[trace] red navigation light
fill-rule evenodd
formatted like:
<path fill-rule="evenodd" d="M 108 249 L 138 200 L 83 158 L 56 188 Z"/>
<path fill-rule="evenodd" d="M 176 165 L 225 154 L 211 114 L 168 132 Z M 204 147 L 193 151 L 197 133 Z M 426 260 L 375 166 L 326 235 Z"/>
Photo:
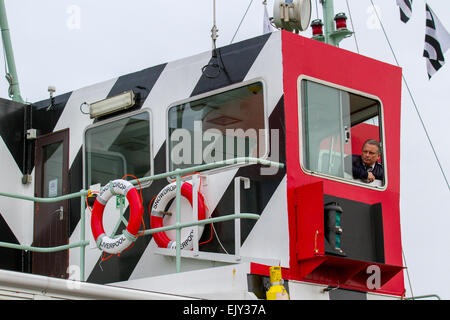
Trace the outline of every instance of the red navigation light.
<path fill-rule="evenodd" d="M 336 29 L 339 30 L 343 29 L 347 29 L 347 22 L 346 24 L 347 16 L 345 15 L 346 14 L 342 12 L 337 14 L 336 15 L 334 19 L 336 22 Z"/>
<path fill-rule="evenodd" d="M 316 19 L 312 21 L 311 24 L 313 36 L 322 36 L 323 34 L 323 24 L 321 19 Z"/>

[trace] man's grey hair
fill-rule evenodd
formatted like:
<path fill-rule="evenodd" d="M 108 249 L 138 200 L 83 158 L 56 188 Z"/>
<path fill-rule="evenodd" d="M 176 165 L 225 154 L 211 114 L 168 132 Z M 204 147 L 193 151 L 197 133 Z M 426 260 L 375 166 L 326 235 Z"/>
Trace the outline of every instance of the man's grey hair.
<path fill-rule="evenodd" d="M 373 139 L 368 139 L 368 141 L 367 139 L 363 145 L 363 149 L 365 145 L 368 144 L 377 146 L 378 150 L 378 152 L 380 155 L 382 151 L 380 143 L 377 140 Z"/>

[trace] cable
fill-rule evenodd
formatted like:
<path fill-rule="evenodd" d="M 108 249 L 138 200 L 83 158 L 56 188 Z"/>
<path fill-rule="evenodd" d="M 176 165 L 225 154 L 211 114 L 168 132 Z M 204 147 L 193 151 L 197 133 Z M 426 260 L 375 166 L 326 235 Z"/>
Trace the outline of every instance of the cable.
<path fill-rule="evenodd" d="M 80 106 L 80 112 L 83 114 L 91 114 L 88 112 L 83 111 L 83 106 L 86 105 L 89 107 L 89 104 L 87 102 L 83 102 Z"/>
<path fill-rule="evenodd" d="M 349 14 L 351 24 L 353 32 L 353 34 L 355 41 L 356 46 L 358 54 L 360 53 L 360 52 L 356 35 L 356 32 L 353 23 L 353 21 L 351 12 L 348 0 L 346 0 L 346 3 Z"/>
<path fill-rule="evenodd" d="M 233 37 L 230 43 L 231 44 L 232 44 L 240 28 L 242 23 L 246 16 L 254 0 L 251 0 L 241 20 Z"/>
<path fill-rule="evenodd" d="M 421 116 L 414 98 L 405 77 L 402 71 L 402 77 L 404 81 L 409 94 L 422 126 L 424 130 L 431 147 L 434 155 L 438 164 L 444 179 L 447 185 L 447 187 L 450 191 L 450 186 L 444 171 L 438 157 L 430 137 Z M 379 21 L 386 39 L 388 43 L 394 58 L 398 66 L 400 67 L 400 65 L 394 51 L 386 32 L 386 31 L 373 2 L 373 0 L 370 0 L 374 9 L 376 15 L 378 20 Z"/>
<path fill-rule="evenodd" d="M 214 224 L 212 224 L 212 227 L 214 231 L 214 233 L 216 236 L 216 238 L 219 244 L 226 254 L 229 255 L 229 254 L 222 244 L 220 240 L 218 235 L 214 226 Z"/>
<path fill-rule="evenodd" d="M 414 296 L 413 292 L 410 278 L 408 269 L 405 255 L 403 249 L 403 245 L 402 247 L 402 251 L 403 259 L 405 263 L 406 270 L 408 281 L 410 288 L 411 294 L 411 296 L 414 300 Z"/>

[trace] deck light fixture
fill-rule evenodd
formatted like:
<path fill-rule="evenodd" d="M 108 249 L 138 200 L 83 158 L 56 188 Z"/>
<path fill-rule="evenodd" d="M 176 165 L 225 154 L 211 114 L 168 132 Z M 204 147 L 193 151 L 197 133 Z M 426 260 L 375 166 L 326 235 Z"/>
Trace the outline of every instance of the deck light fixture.
<path fill-rule="evenodd" d="M 121 94 L 105 99 L 90 104 L 90 119 L 96 118 L 132 107 L 135 103 L 135 96 L 134 92 L 130 90 Z"/>

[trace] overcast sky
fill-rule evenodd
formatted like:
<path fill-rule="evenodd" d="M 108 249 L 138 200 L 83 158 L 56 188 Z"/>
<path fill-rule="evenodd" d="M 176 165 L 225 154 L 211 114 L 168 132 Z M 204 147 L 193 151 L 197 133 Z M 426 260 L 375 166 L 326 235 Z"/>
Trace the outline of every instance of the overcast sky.
<path fill-rule="evenodd" d="M 212 0 L 165 1 L 121 0 L 5 0 L 22 97 L 31 103 L 48 98 L 47 86 L 56 86 L 57 95 L 159 64 L 206 51 L 211 48 Z M 450 299 L 450 240 L 449 236 L 450 218 L 450 193 L 438 165 L 410 97 L 403 84 L 401 145 L 401 208 L 402 238 L 407 265 L 414 295 L 437 294 L 446 299 Z M 423 54 L 425 31 L 425 1 L 429 4 L 446 28 L 450 31 L 450 0 L 414 0 L 412 18 L 407 24 L 401 23 L 396 0 L 373 0 L 398 59 L 447 178 L 450 179 L 450 145 L 448 141 L 450 110 L 450 51 L 445 54 L 447 64 L 429 81 Z M 378 22 L 370 0 L 348 0 L 359 50 L 361 54 L 390 63 L 396 63 Z M 251 0 L 217 0 L 217 25 L 219 29 L 218 47 L 230 43 Z M 235 42 L 262 34 L 263 14 L 262 0 L 254 0 L 235 38 Z M 357 52 L 355 36 L 340 43 L 342 48 Z M 335 0 L 335 11 L 349 14 L 345 0 Z M 0 97 L 8 98 L 8 85 L 2 76 L 0 80 Z M 268 0 L 269 15 L 272 16 L 273 0 Z M 313 20 L 317 17 L 315 4 L 317 0 L 313 0 Z M 411 296 L 409 283 L 405 272 L 405 286 Z M 309 29 L 301 34 L 307 37 L 312 36 Z M 319 18 L 323 14 L 319 4 Z"/>

